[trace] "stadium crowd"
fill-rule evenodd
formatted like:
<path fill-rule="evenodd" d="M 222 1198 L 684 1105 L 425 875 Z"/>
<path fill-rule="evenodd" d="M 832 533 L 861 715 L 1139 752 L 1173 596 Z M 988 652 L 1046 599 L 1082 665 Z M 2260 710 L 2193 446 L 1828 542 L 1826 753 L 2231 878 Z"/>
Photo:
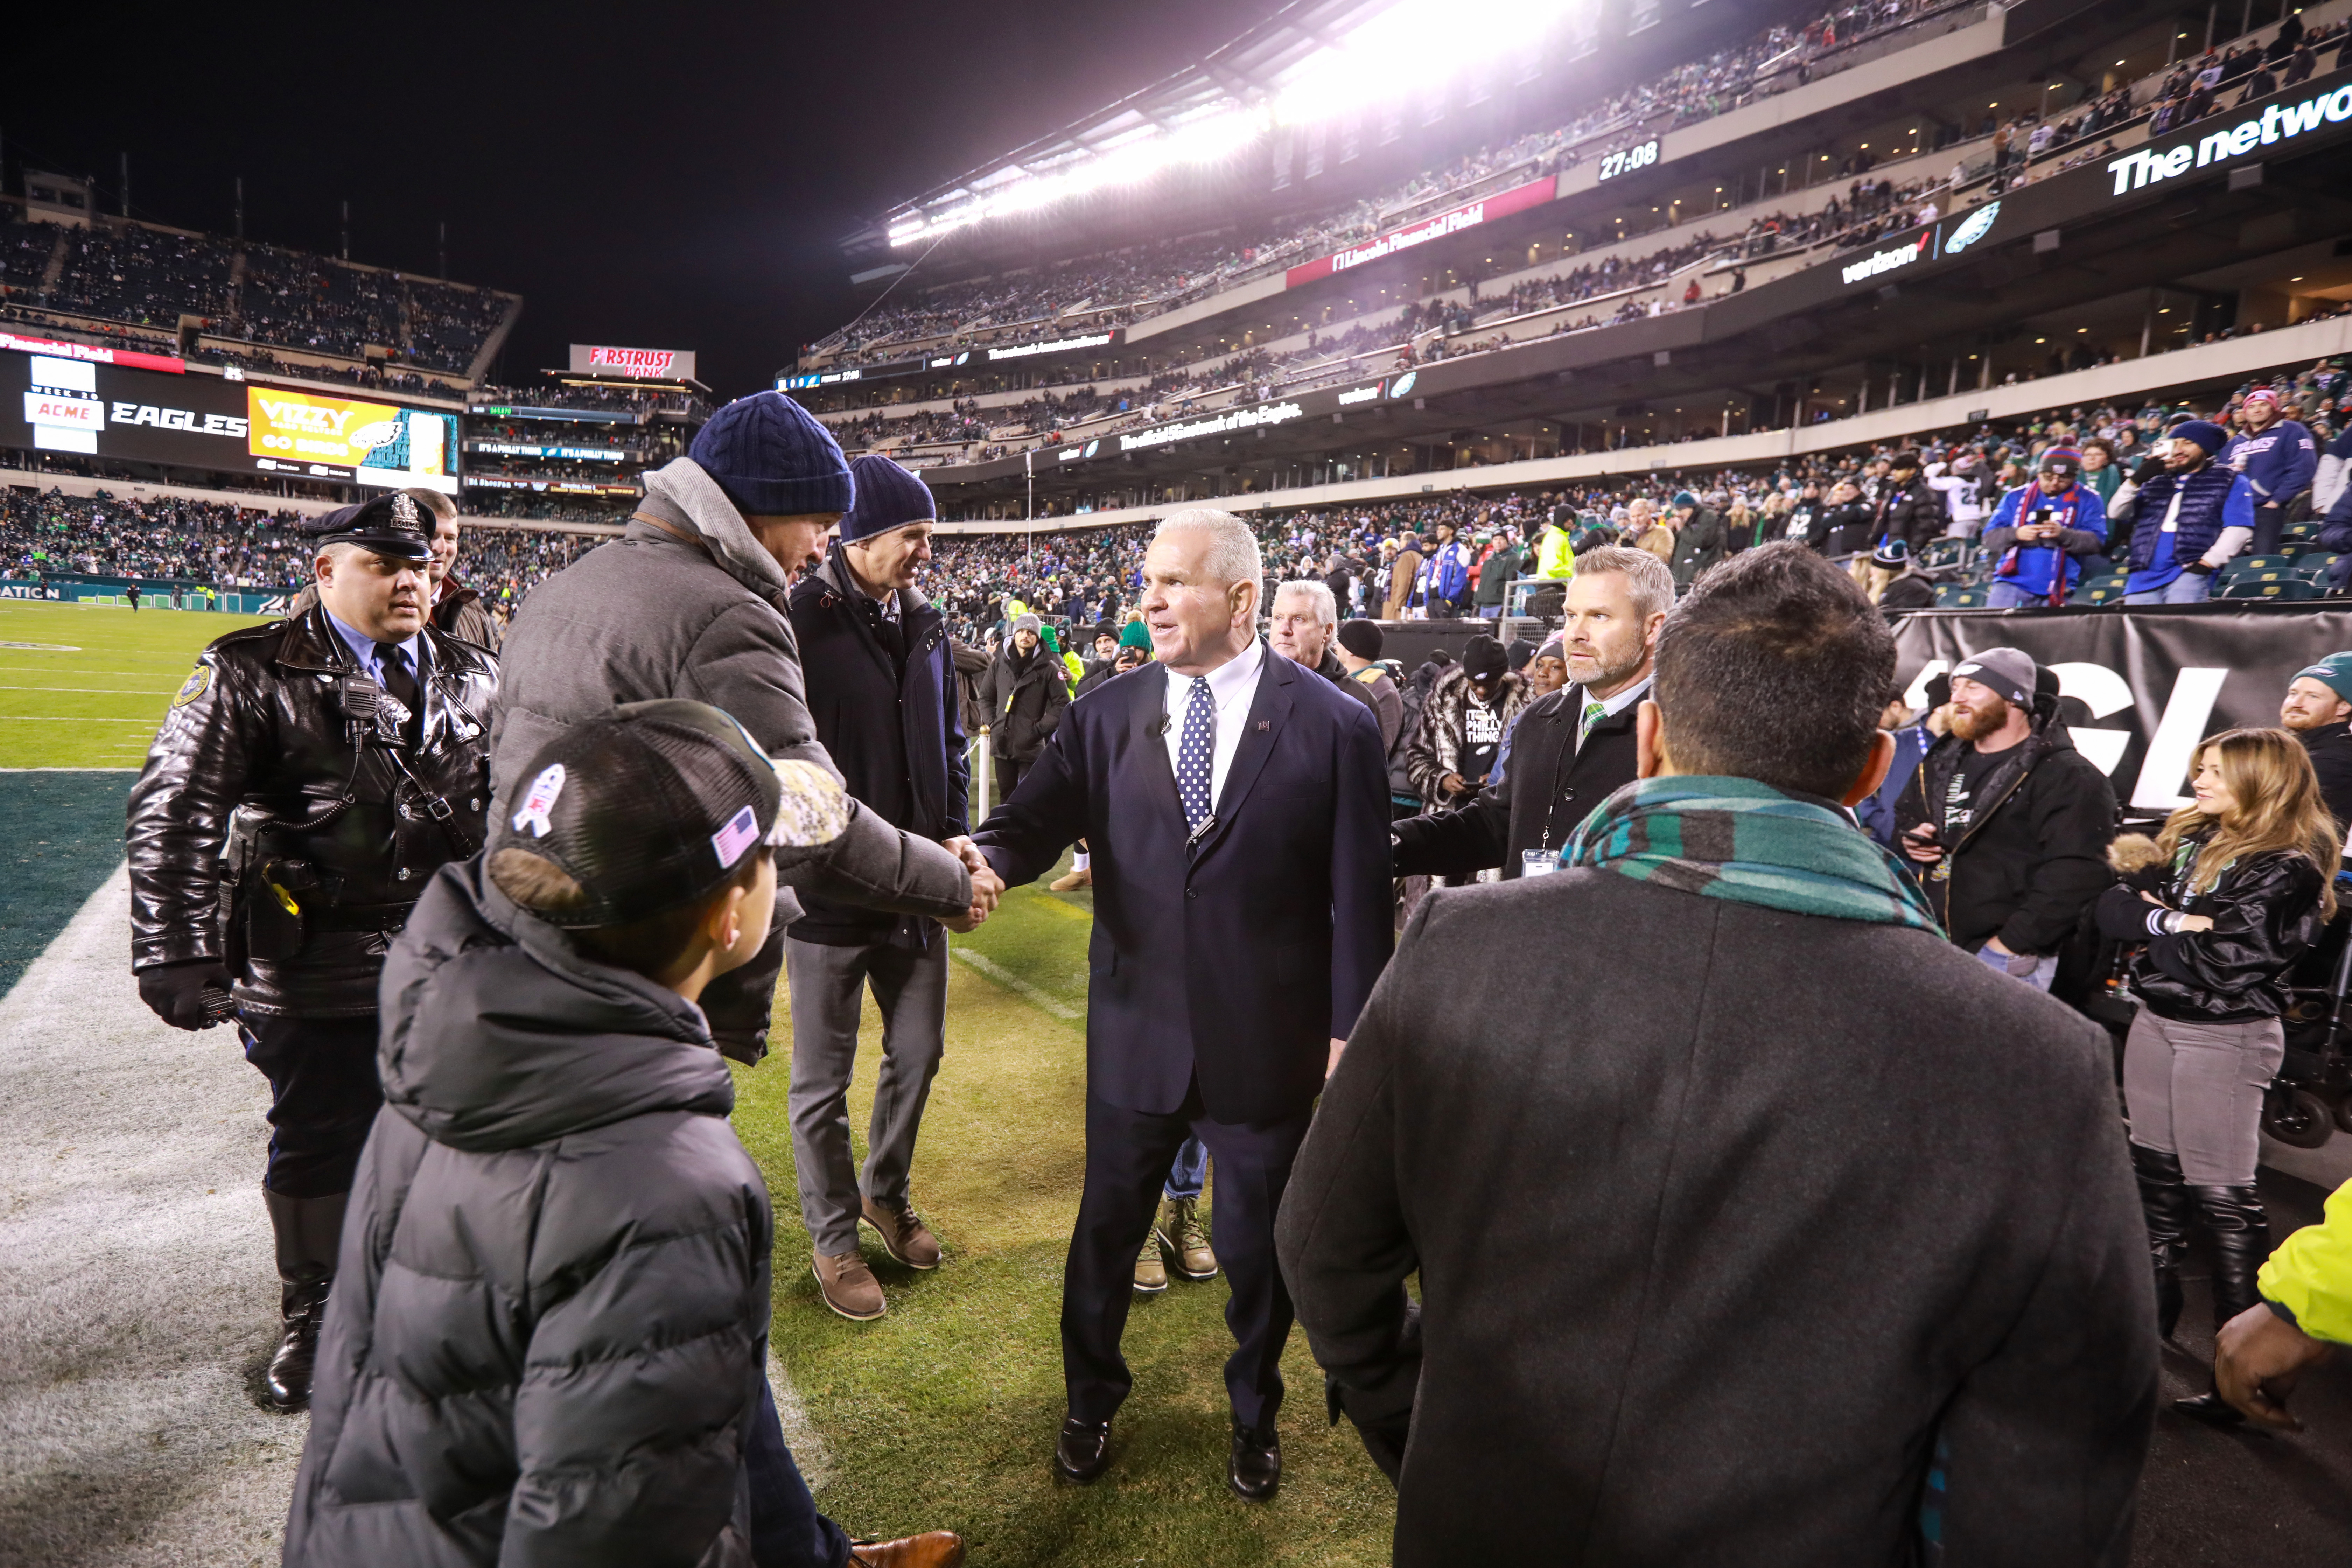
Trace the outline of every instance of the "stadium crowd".
<path fill-rule="evenodd" d="M 272 347 L 360 360 L 373 347 L 391 363 L 344 373 L 304 365 L 299 374 L 358 380 L 362 384 L 400 384 L 366 376 L 399 377 L 403 366 L 464 376 L 512 306 L 509 296 L 352 265 L 306 253 L 113 219 L 80 227 L 28 220 L 13 210 L 0 221 L 0 292 L 21 320 L 38 321 L 38 311 L 93 317 L 175 339 L 184 317 L 197 316 L 215 337 L 250 341 L 251 348 L 221 350 L 220 357 L 267 360 Z M 54 283 L 47 280 L 53 258 L 58 267 Z"/>
<path fill-rule="evenodd" d="M 1214 292 L 1250 275 L 1365 241 L 1447 201 L 1466 201 L 1509 180 L 1527 180 L 1565 170 L 1622 143 L 1717 115 L 1853 63 L 1857 46 L 1964 7 L 1935 0 L 1891 0 L 1828 12 L 1801 27 L 1777 25 L 1746 43 L 1668 71 L 1657 80 L 1613 95 L 1568 123 L 1483 149 L 1358 202 L 1339 214 L 1278 233 L 1213 239 L 1192 237 L 1110 256 L 1081 258 L 941 287 L 919 299 L 883 305 L 804 352 L 846 363 L 889 354 L 892 344 L 931 339 L 979 343 L 1026 333 L 1057 313 L 1084 305 L 1090 328 L 1120 325 Z M 2086 96 L 2049 120 L 2030 112 L 1939 132 L 1933 145 L 1993 137 L 1991 195 L 2027 177 L 2094 155 L 2078 145 L 2149 113 L 2150 105 L 2168 100 L 2180 67 L 2165 76 Z M 1798 221 L 1780 216 L 1760 220 L 1788 241 L 1859 243 L 1877 233 L 1854 216 L 1859 191 L 1843 206 Z M 1962 166 L 1948 182 L 1914 182 L 1905 194 L 1876 192 L 1874 212 L 1984 171 Z M 1841 178 L 1866 174 L 1874 159 L 1863 151 L 1839 166 Z M 2233 48 L 2209 60 L 2216 69 L 2242 54 Z M 1596 144 L 1594 139 L 1621 125 L 1624 133 Z"/>

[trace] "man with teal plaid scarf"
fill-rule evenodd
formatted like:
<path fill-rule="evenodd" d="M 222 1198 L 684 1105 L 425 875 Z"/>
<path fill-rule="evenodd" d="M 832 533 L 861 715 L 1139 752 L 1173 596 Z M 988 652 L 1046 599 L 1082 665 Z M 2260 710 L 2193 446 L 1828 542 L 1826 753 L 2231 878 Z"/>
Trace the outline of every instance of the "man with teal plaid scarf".
<path fill-rule="evenodd" d="M 1790 1564 L 1980 1563 L 2124 1564 L 2156 1394 L 2157 1352 L 2141 1221 L 2101 1030 L 2043 994 L 2004 979 L 1948 942 L 1897 860 L 1858 828 L 1848 808 L 1875 789 L 1894 747 L 1876 721 L 1895 683 L 1892 635 L 1853 583 L 1798 542 L 1778 542 L 1734 557 L 1674 607 L 1659 637 L 1654 692 L 1638 715 L 1641 775 L 1587 818 L 1553 876 L 1433 892 L 1418 908 L 1339 1058 L 1296 1167 L 1276 1228 L 1286 1278 L 1332 1394 L 1400 1489 L 1394 1561 L 1402 1566 L 1539 1556 L 1567 1563 Z"/>

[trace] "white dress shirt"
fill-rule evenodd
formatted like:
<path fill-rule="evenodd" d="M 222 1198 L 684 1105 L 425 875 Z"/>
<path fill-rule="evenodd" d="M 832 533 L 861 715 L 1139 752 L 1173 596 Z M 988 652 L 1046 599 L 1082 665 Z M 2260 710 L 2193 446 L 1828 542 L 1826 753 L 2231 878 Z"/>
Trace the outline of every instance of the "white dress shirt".
<path fill-rule="evenodd" d="M 1263 644 L 1254 639 L 1245 651 L 1207 675 L 1210 695 L 1215 708 L 1215 729 L 1210 798 L 1213 812 L 1217 808 L 1230 768 L 1242 737 L 1265 657 Z M 1167 682 L 1163 701 L 1168 721 L 1163 738 L 1172 775 L 1179 771 L 1182 734 L 1192 699 L 1192 679 L 1163 667 Z"/>

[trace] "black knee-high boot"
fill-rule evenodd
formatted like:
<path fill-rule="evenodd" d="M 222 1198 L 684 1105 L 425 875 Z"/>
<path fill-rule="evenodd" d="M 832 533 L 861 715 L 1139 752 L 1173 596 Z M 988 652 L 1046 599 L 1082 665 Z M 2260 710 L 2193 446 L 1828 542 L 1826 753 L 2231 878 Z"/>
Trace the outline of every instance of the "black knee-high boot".
<path fill-rule="evenodd" d="M 2260 1300 L 2255 1276 L 2271 1250 L 2266 1212 L 2255 1185 L 2197 1186 L 2190 1188 L 2212 1245 L 2215 1326 L 2217 1336 L 2221 1326 Z M 2174 1403 L 2179 1412 L 2216 1425 L 2237 1426 L 2244 1418 L 2214 1392 Z"/>
<path fill-rule="evenodd" d="M 2173 1333 L 2184 1302 L 2179 1269 L 2185 1253 L 2193 1201 L 2176 1154 L 2132 1142 L 2129 1146 L 2147 1228 L 2156 1288 L 2159 1336 L 2168 1339 Z"/>
<path fill-rule="evenodd" d="M 319 1336 L 334 1273 L 348 1193 L 312 1198 L 297 1198 L 263 1189 L 273 1228 L 277 1263 L 281 1283 L 281 1335 L 265 1378 L 267 1398 L 274 1407 L 299 1410 L 309 1403 Z"/>

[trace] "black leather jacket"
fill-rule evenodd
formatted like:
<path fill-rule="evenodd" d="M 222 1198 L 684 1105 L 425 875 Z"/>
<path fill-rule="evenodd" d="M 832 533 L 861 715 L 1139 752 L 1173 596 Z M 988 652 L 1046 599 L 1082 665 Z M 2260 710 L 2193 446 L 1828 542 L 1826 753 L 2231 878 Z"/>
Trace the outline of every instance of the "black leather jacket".
<path fill-rule="evenodd" d="M 2291 966 L 2319 936 L 2325 873 L 2305 856 L 2282 850 L 2229 865 L 2211 889 L 2191 894 L 2188 885 L 2194 856 L 2182 855 L 2177 867 L 2158 867 L 2110 887 L 2096 907 L 2101 932 L 2112 940 L 2147 943 L 2131 966 L 2131 988 L 2159 1016 L 2188 1023 L 2244 1022 L 2281 1016 L 2287 1005 L 2284 979 Z M 2151 935 L 2147 921 L 2155 908 L 2138 896 L 2144 887 L 2173 909 L 2212 919 L 2211 931 Z"/>
<path fill-rule="evenodd" d="M 321 607 L 296 618 L 231 633 L 207 647 L 166 717 L 130 798 L 128 833 L 135 970 L 209 958 L 229 970 L 241 1008 L 257 1014 L 354 1017 L 373 1012 L 385 945 L 439 865 L 469 857 L 483 840 L 488 801 L 488 725 L 498 687 L 497 662 L 481 649 L 427 626 L 422 730 L 415 745 L 404 737 L 380 687 L 362 675 Z"/>

